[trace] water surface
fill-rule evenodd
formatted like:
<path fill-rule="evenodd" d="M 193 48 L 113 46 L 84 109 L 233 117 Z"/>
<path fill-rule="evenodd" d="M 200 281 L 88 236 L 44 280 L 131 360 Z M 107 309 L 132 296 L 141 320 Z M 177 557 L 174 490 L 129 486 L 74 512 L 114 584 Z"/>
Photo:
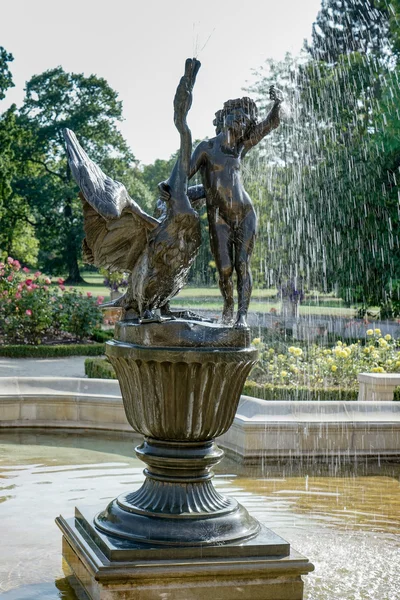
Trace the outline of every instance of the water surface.
<path fill-rule="evenodd" d="M 242 467 L 225 458 L 217 469 L 215 483 L 220 492 L 233 495 L 261 521 L 287 540 L 315 564 L 315 572 L 305 577 L 305 600 L 400 600 L 400 464 L 364 463 L 339 464 L 335 459 L 328 465 L 315 464 L 306 460 L 301 464 L 288 461 L 277 464 L 266 463 L 259 467 Z M 6 600 L 77 600 L 65 577 L 61 555 L 61 535 L 54 522 L 56 515 L 73 516 L 74 505 L 85 506 L 104 504 L 122 492 L 138 488 L 143 480 L 143 463 L 134 457 L 132 437 L 121 434 L 66 432 L 53 433 L 6 431 L 0 432 L 0 596 Z"/>

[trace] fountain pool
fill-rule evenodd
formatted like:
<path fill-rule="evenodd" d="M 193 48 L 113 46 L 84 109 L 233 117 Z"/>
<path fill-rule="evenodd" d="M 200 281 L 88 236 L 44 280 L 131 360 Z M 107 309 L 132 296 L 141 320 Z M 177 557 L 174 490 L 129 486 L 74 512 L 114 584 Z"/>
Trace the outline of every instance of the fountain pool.
<path fill-rule="evenodd" d="M 305 457 L 302 462 L 283 461 L 255 467 L 243 467 L 225 458 L 216 470 L 215 485 L 221 491 L 233 495 L 258 519 L 286 539 L 313 562 L 316 570 L 305 578 L 305 600 L 398 600 L 400 585 L 400 464 L 363 461 L 341 466 L 335 458 L 327 465 L 315 463 Z M 133 445 L 139 439 L 130 434 L 26 430 L 8 430 L 0 431 L 0 514 L 2 526 L 0 540 L 0 594 L 4 600 L 76 600 L 77 596 L 69 585 L 62 567 L 60 533 L 53 519 L 60 513 L 73 514 L 75 505 L 105 505 L 118 494 L 139 487 L 143 480 L 143 464 L 134 456 Z"/>

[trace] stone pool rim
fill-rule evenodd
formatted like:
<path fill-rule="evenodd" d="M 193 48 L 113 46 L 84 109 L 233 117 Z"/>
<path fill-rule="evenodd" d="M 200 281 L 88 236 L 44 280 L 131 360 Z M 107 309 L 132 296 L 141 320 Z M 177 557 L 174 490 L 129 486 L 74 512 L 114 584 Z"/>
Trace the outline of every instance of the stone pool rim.
<path fill-rule="evenodd" d="M 217 440 L 231 458 L 243 463 L 258 463 L 266 458 L 301 457 L 306 456 L 325 459 L 334 457 L 349 458 L 395 458 L 400 456 L 400 403 L 383 401 L 269 401 L 242 395 L 232 428 Z M 110 380 L 79 378 L 28 377 L 2 377 L 0 381 L 0 429 L 14 428 L 117 431 L 134 433 L 125 416 L 118 380 Z"/>

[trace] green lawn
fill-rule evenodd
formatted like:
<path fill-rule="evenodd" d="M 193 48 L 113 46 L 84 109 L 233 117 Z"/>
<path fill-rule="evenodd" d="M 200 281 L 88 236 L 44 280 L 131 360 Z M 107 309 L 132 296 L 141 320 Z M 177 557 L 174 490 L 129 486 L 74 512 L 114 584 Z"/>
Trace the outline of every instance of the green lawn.
<path fill-rule="evenodd" d="M 176 298 L 172 300 L 171 305 L 177 307 L 186 307 L 193 310 L 209 309 L 219 314 L 222 309 L 222 301 L 218 287 L 205 288 L 185 287 Z M 353 317 L 356 309 L 344 307 L 342 300 L 331 295 L 320 294 L 316 291 L 310 291 L 311 298 L 306 300 L 300 308 L 300 315 L 325 315 Z M 280 310 L 280 303 L 276 300 L 277 290 L 273 289 L 254 289 L 250 306 L 250 311 L 269 313 L 273 309 Z M 93 296 L 104 296 L 106 302 L 110 297 L 110 290 L 103 285 L 103 278 L 97 272 L 82 272 L 85 283 L 74 287 L 84 293 L 90 292 Z"/>

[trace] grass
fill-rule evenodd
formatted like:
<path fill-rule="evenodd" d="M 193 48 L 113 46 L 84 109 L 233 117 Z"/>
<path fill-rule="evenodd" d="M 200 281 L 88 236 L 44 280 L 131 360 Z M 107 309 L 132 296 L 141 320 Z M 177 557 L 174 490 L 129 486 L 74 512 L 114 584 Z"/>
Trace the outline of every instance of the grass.
<path fill-rule="evenodd" d="M 183 307 L 194 310 L 211 310 L 218 314 L 222 311 L 222 300 L 218 286 L 208 288 L 204 287 L 194 287 L 186 286 L 170 304 L 175 307 Z M 300 308 L 300 314 L 304 316 L 313 315 L 329 316 L 354 317 L 355 309 L 345 307 L 342 300 L 331 295 L 323 294 L 312 290 Z M 276 299 L 277 289 L 254 289 L 249 311 L 269 313 L 271 309 L 280 310 L 280 302 Z M 104 296 L 105 301 L 110 300 L 110 290 L 103 285 L 103 277 L 96 272 L 83 271 L 82 276 L 86 282 L 75 287 L 84 294 L 89 292 L 94 296 Z"/>

